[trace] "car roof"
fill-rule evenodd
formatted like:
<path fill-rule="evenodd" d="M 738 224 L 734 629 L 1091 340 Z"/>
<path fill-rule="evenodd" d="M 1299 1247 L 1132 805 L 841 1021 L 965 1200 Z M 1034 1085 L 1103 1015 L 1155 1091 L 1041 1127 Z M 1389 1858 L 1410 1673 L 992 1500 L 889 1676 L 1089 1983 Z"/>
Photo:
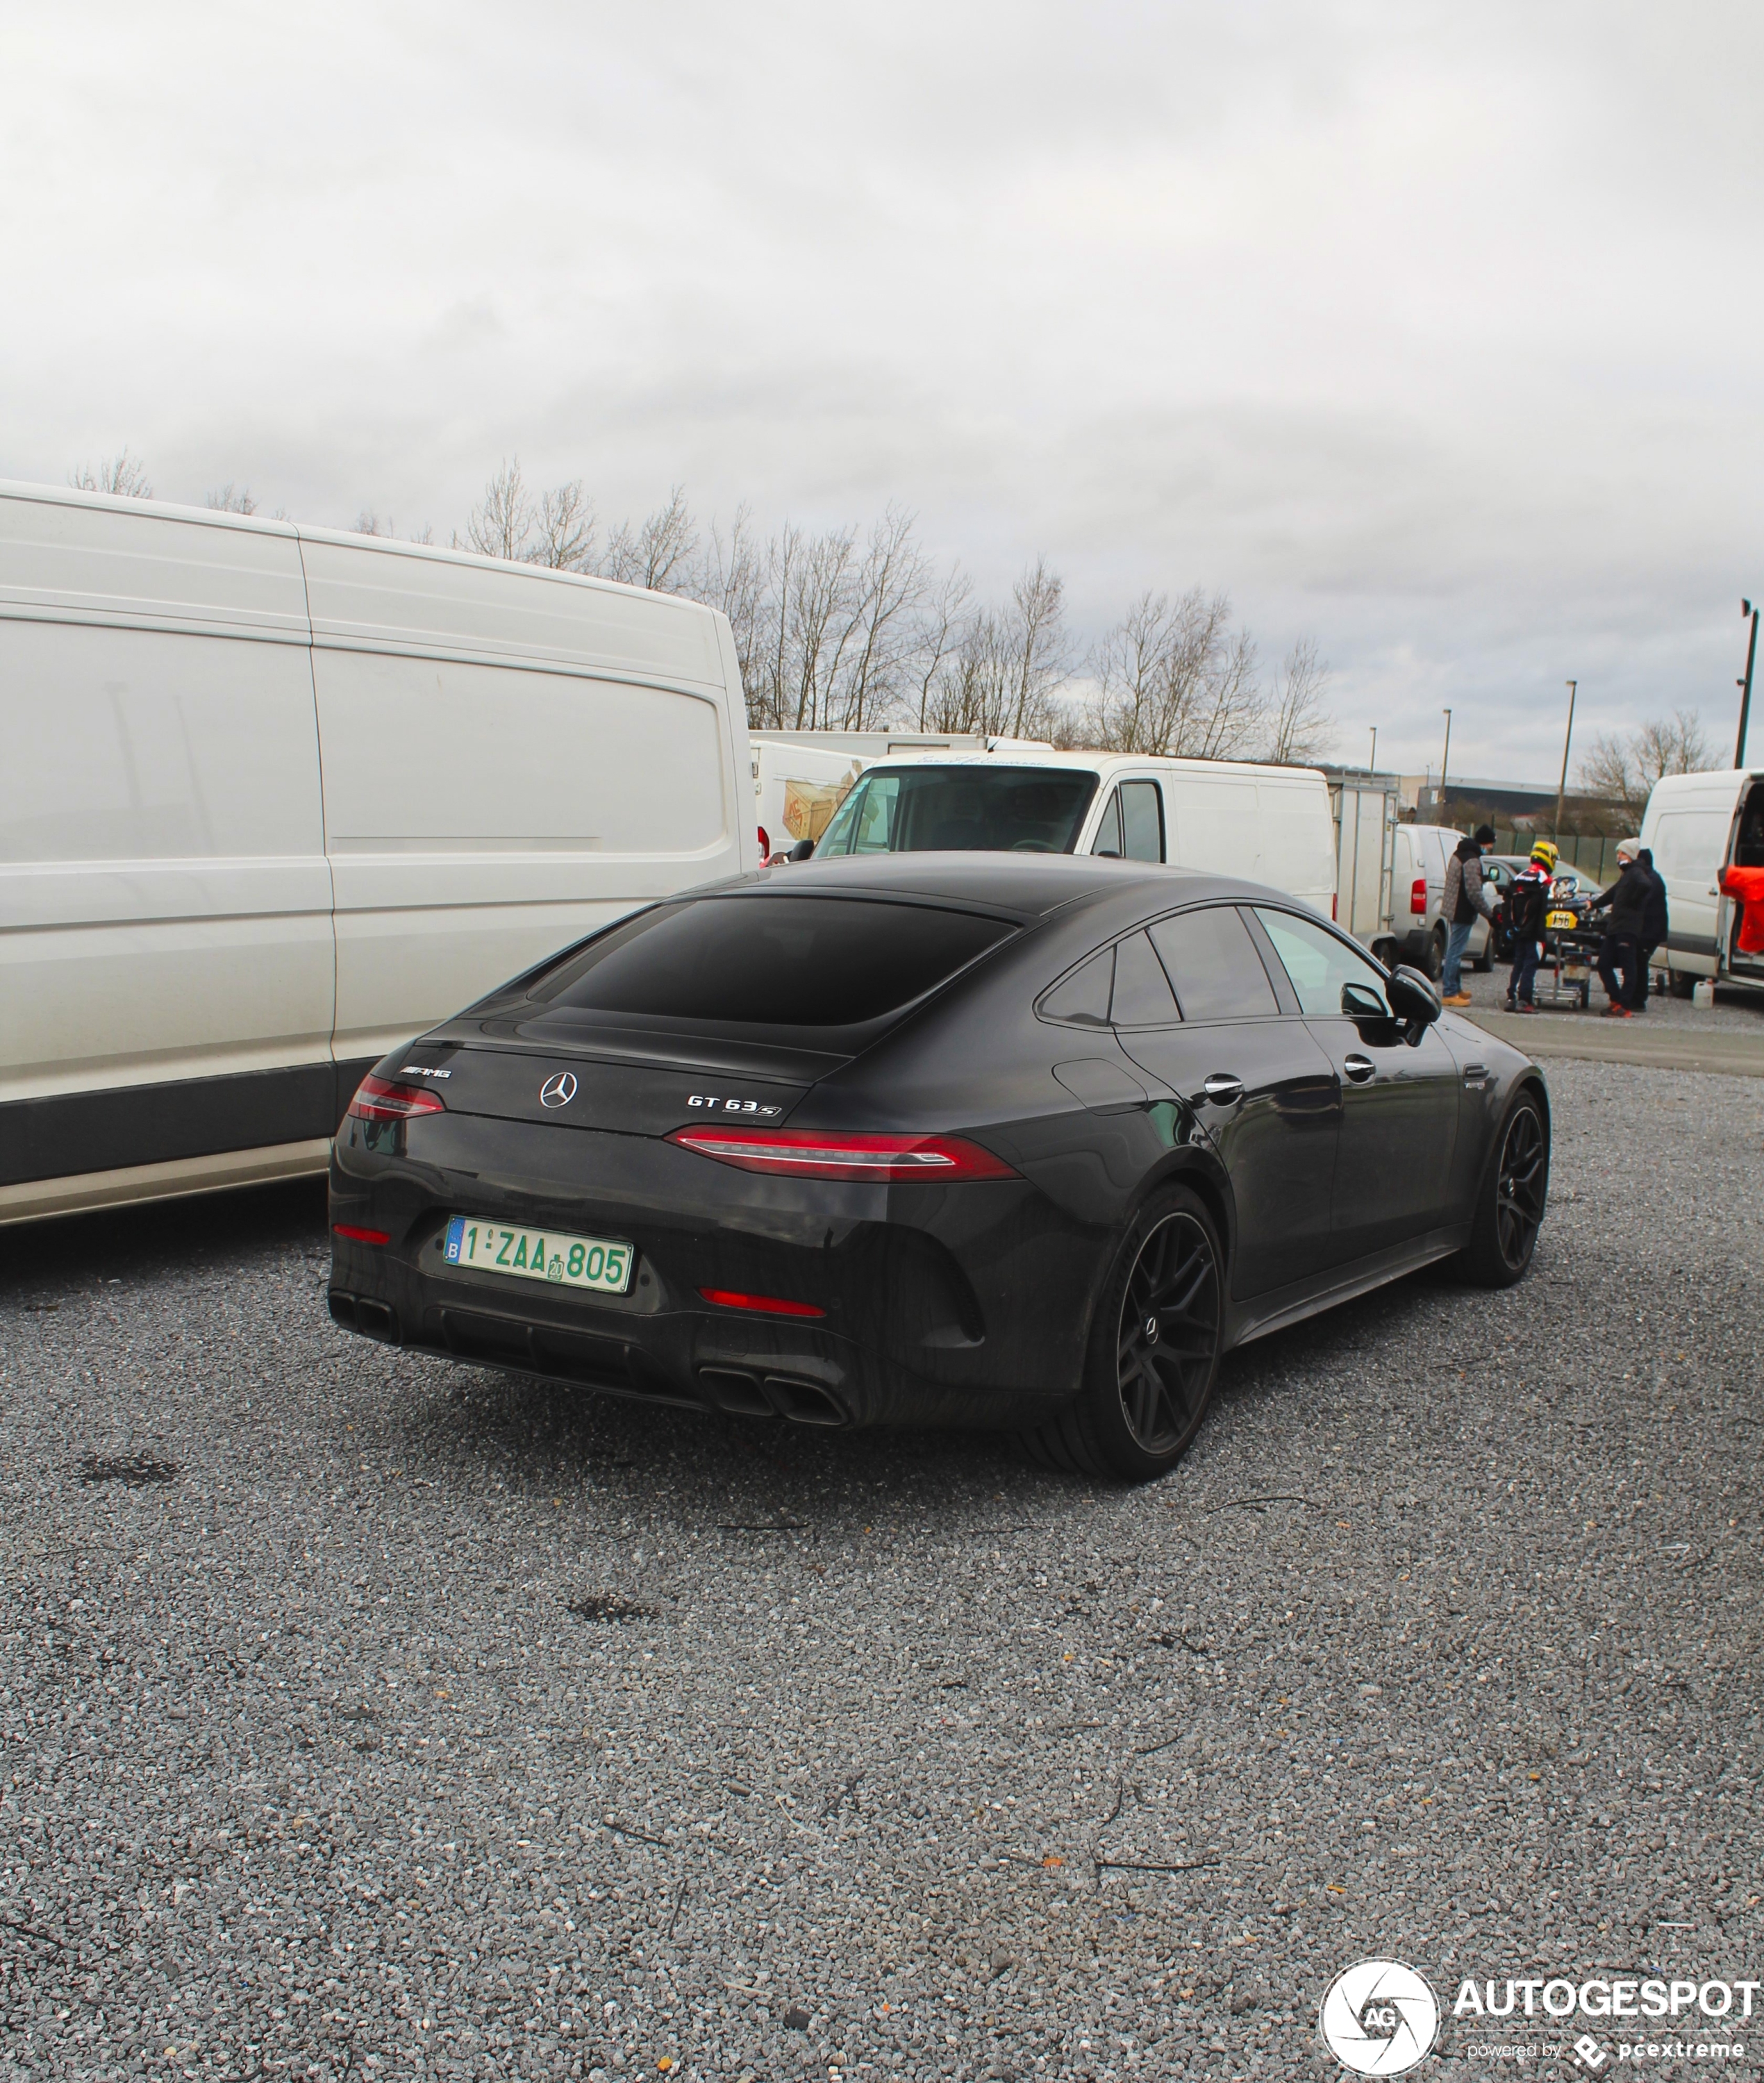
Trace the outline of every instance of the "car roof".
<path fill-rule="evenodd" d="M 1293 902 L 1281 893 L 1236 878 L 1173 866 L 1087 856 L 1018 854 L 964 851 L 871 855 L 806 860 L 694 894 L 871 895 L 908 901 L 937 901 L 1011 914 L 1027 922 L 1043 919 L 1074 904 L 1139 896 L 1148 911 L 1214 896 Z"/>

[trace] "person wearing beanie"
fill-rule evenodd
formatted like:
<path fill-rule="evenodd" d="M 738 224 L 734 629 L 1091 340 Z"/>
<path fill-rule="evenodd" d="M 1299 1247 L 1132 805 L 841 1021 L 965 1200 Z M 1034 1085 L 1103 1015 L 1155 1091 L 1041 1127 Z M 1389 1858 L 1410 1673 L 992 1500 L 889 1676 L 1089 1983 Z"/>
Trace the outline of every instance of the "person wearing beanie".
<path fill-rule="evenodd" d="M 1607 910 L 1610 915 L 1599 952 L 1597 970 L 1609 999 L 1603 1017 L 1631 1018 L 1636 991 L 1639 955 L 1644 915 L 1651 891 L 1648 878 L 1636 869 L 1639 840 L 1627 838 L 1618 847 L 1618 875 L 1615 881 L 1589 905 L 1589 913 Z"/>
<path fill-rule="evenodd" d="M 1534 1015 L 1534 979 L 1542 951 L 1542 935 L 1559 853 L 1555 843 L 1541 839 L 1534 843 L 1528 864 L 1514 879 L 1508 896 L 1508 913 L 1513 955 L 1507 1003 L 1509 1011 Z"/>
<path fill-rule="evenodd" d="M 1443 1004 L 1456 1007 L 1469 1006 L 1471 995 L 1462 988 L 1461 970 L 1462 957 L 1477 916 L 1488 919 L 1492 931 L 1494 907 L 1483 889 L 1481 857 L 1496 842 L 1492 828 L 1485 824 L 1460 842 L 1447 865 L 1441 915 L 1447 923 L 1448 935 L 1441 983 Z"/>
<path fill-rule="evenodd" d="M 1644 901 L 1641 915 L 1635 991 L 1630 1006 L 1635 1014 L 1645 1014 L 1649 995 L 1652 960 L 1657 948 L 1667 940 L 1669 927 L 1668 898 L 1664 881 L 1655 868 L 1651 849 L 1640 847 L 1631 874 L 1646 878 Z"/>

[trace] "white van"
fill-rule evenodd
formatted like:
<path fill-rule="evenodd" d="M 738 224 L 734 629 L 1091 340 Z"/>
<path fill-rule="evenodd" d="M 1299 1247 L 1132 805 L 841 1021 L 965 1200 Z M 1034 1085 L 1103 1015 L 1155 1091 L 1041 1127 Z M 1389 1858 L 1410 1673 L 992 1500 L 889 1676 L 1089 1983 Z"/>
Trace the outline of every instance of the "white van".
<path fill-rule="evenodd" d="M 1664 777 L 1653 786 L 1644 816 L 1640 843 L 1652 853 L 1654 868 L 1665 884 L 1669 912 L 1667 945 L 1654 959 L 1669 968 L 1674 993 L 1688 996 L 1699 978 L 1764 990 L 1764 958 L 1741 953 L 1737 948 L 1739 904 L 1720 893 L 1719 872 L 1728 867 L 1764 867 L 1764 771 L 1733 770 Z"/>
<path fill-rule="evenodd" d="M 1088 853 L 1203 868 L 1268 884 L 1331 915 L 1335 897 L 1335 833 L 1326 781 L 1317 770 L 1232 763 L 1002 748 L 993 753 L 945 757 L 926 753 L 868 767 L 833 818 L 815 855 L 955 848 Z"/>
<path fill-rule="evenodd" d="M 805 742 L 803 737 L 777 738 L 753 734 L 750 741 L 758 842 L 762 860 L 787 854 L 793 846 L 819 840 L 840 803 L 867 763 L 861 754 Z"/>
<path fill-rule="evenodd" d="M 72 491 L 0 484 L 0 1222 L 323 1169 L 329 1139 L 360 1077 L 383 1053 L 552 951 L 649 899 L 758 865 L 744 708 L 732 641 L 723 616 L 677 598 L 432 548 Z"/>

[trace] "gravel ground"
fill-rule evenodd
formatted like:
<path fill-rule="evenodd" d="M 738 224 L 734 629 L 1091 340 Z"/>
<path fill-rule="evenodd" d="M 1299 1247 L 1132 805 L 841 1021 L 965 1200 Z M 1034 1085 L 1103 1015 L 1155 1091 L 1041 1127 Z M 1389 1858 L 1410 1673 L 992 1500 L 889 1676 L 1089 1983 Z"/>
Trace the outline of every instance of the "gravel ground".
<path fill-rule="evenodd" d="M 1764 1092 L 1753 1080 L 1557 1065 L 1556 1194 L 1532 1279 L 1496 1297 L 1420 1276 L 1236 1357 L 1201 1443 L 1170 1481 L 1137 1494 L 1092 1490 L 1025 1467 L 990 1439 L 750 1429 L 597 1402 L 347 1339 L 324 1319 L 323 1205 L 306 1188 L 7 1234 L 0 1285 L 0 2075 L 321 2077 L 1221 2077 L 1336 2072 L 1316 2049 L 1315 2006 L 1339 1968 L 1373 1952 L 1411 1961 L 1449 1996 L 1464 1975 L 1760 1973 L 1758 1323 Z M 1440 2074 L 1488 2074 L 1449 2018 Z"/>

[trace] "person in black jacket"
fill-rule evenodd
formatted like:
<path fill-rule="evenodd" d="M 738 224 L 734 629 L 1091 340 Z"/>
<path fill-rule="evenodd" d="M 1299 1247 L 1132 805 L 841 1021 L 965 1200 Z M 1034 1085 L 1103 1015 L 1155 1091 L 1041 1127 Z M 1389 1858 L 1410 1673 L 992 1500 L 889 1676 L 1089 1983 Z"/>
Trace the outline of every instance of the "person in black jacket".
<path fill-rule="evenodd" d="M 1656 949 L 1668 939 L 1669 915 L 1665 885 L 1654 867 L 1651 849 L 1640 848 L 1631 875 L 1647 879 L 1639 932 L 1637 974 L 1635 995 L 1631 1002 L 1631 1010 L 1638 1014 L 1645 1012 L 1649 994 L 1652 961 Z"/>
<path fill-rule="evenodd" d="M 1639 970 L 1638 955 L 1649 886 L 1636 869 L 1639 841 L 1626 839 L 1618 847 L 1618 876 L 1611 886 L 1591 902 L 1589 913 L 1607 910 L 1610 914 L 1597 965 L 1609 999 L 1603 1017 L 1631 1018 Z"/>

